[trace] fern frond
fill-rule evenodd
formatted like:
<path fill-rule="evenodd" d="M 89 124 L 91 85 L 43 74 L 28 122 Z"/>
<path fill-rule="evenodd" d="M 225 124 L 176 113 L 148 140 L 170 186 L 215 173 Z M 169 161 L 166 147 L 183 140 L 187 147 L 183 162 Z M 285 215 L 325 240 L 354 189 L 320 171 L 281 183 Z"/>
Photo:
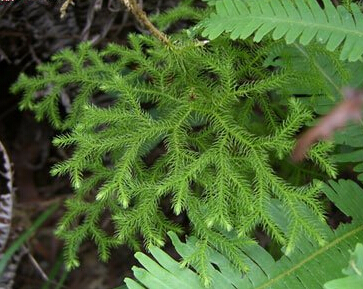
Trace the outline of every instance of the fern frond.
<path fill-rule="evenodd" d="M 334 140 L 337 145 L 342 145 L 346 150 L 342 151 L 337 150 L 333 156 L 333 160 L 338 163 L 353 163 L 354 165 L 353 170 L 358 173 L 357 178 L 363 183 L 363 159 L 362 154 L 363 150 L 362 148 L 363 132 L 361 124 L 350 124 L 343 130 L 335 133 Z"/>
<path fill-rule="evenodd" d="M 326 223 L 320 228 L 327 236 L 327 243 L 322 247 L 304 236 L 300 236 L 296 250 L 288 256 L 284 255 L 279 260 L 275 261 L 270 254 L 257 244 L 251 244 L 238 249 L 239 258 L 243 258 L 250 269 L 246 274 L 242 275 L 228 260 L 220 251 L 211 247 L 205 248 L 208 252 L 206 264 L 203 270 L 207 272 L 208 278 L 197 282 L 195 271 L 200 274 L 200 268 L 196 257 L 200 240 L 194 237 L 189 237 L 185 243 L 181 242 L 174 233 L 168 233 L 177 251 L 184 260 L 189 260 L 190 269 L 180 267 L 177 261 L 172 260 L 168 255 L 157 248 L 150 248 L 155 261 L 139 252 L 136 256 L 145 269 L 133 268 L 137 281 L 141 283 L 147 288 L 161 288 L 166 284 L 172 284 L 174 280 L 184 288 L 205 288 L 229 288 L 277 288 L 300 288 L 319 289 L 323 287 L 324 283 L 330 280 L 341 277 L 341 270 L 349 260 L 348 251 L 353 249 L 357 241 L 363 237 L 363 218 L 361 207 L 363 203 L 363 189 L 351 181 L 341 180 L 337 182 L 330 181 L 328 185 L 324 185 L 323 190 L 330 200 L 334 202 L 343 213 L 352 217 L 353 221 L 349 224 L 342 224 L 333 232 Z M 281 204 L 275 199 L 271 204 L 276 218 L 280 218 L 281 224 L 287 229 L 289 225 L 284 219 L 279 217 L 281 213 Z M 125 281 L 130 289 L 139 288 L 139 283 L 126 277 Z M 189 279 L 193 284 L 189 286 Z M 139 274 L 141 269 L 144 274 Z"/>
<path fill-rule="evenodd" d="M 222 0 L 216 2 L 216 14 L 212 14 L 208 20 L 204 22 L 205 28 L 203 35 L 213 39 L 217 37 L 223 32 L 229 32 L 232 39 L 240 38 L 245 39 L 254 34 L 254 41 L 259 42 L 266 34 L 271 33 L 274 40 L 284 38 L 288 44 L 292 43 L 299 38 L 299 42 L 304 45 L 308 44 L 315 38 L 317 42 L 324 44 L 329 51 L 334 51 L 340 44 L 342 47 L 340 57 L 341 60 L 357 61 L 361 56 L 363 49 L 362 33 L 363 27 L 363 17 L 358 5 L 353 2 L 350 6 L 352 14 L 343 6 L 334 7 L 331 1 L 324 0 L 324 9 L 322 9 L 316 1 L 312 0 L 297 1 L 265 0 L 254 1 L 236 0 Z"/>
<path fill-rule="evenodd" d="M 324 289 L 344 288 L 352 288 L 357 287 L 363 285 L 363 281 L 361 277 L 362 268 L 363 248 L 362 243 L 357 243 L 354 251 L 349 250 L 350 258 L 348 267 L 343 269 L 342 273 L 347 276 L 338 279 L 332 280 L 324 284 Z"/>

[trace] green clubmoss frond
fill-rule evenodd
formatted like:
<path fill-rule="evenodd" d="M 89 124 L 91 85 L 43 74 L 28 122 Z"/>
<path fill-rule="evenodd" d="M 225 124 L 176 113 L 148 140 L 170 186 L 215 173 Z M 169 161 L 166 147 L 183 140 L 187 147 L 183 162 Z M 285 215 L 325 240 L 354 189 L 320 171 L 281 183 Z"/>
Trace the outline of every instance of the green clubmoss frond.
<path fill-rule="evenodd" d="M 53 141 L 59 147 L 73 146 L 74 151 L 70 159 L 54 166 L 52 174 L 69 174 L 76 196 L 67 203 L 67 212 L 58 227 L 57 235 L 66 241 L 66 253 L 69 268 L 78 265 L 77 251 L 84 240 L 91 239 L 96 243 L 102 260 L 107 260 L 112 247 L 123 243 L 138 248 L 141 235 L 147 247 L 164 245 L 167 230 L 182 232 L 181 227 L 167 218 L 161 208 L 166 199 L 176 215 L 185 212 L 196 235 L 206 244 L 214 246 L 225 253 L 240 270 L 247 269 L 244 260 L 239 259 L 237 248 L 252 241 L 251 233 L 259 225 L 274 239 L 292 250 L 299 236 L 304 233 L 321 242 L 323 238 L 317 226 L 312 225 L 313 221 L 322 216 L 323 212 L 316 197 L 318 191 L 310 187 L 294 186 L 276 174 L 271 159 L 286 157 L 293 146 L 295 133 L 311 119 L 311 113 L 301 102 L 292 100 L 286 95 L 282 95 L 278 102 L 273 102 L 273 92 L 284 86 L 296 73 L 287 66 L 272 72 L 262 65 L 269 56 L 253 48 L 253 43 L 219 38 L 203 46 L 197 45 L 194 39 L 179 43 L 173 48 L 167 48 L 151 37 L 130 35 L 130 49 L 112 44 L 100 53 L 92 49 L 89 44 L 82 44 L 75 53 L 69 50 L 58 53 L 49 64 L 41 66 L 40 76 L 33 78 L 22 76 L 13 88 L 14 92 L 25 91 L 22 107 L 33 109 L 39 119 L 48 117 L 55 126 L 67 131 Z M 74 94 L 70 94 L 71 109 L 64 120 L 57 109 L 62 93 L 71 89 Z M 285 216 L 292 222 L 285 231 L 276 212 L 271 209 L 271 199 L 279 199 Z M 115 230 L 112 235 L 106 234 L 101 221 L 106 208 L 109 213 Z M 321 151 L 316 151 L 314 156 L 318 165 L 328 169 L 327 156 Z M 202 245 L 197 255 L 202 269 L 207 259 Z M 109 100 L 107 107 L 97 102 L 97 94 Z M 44 94 L 39 99 L 39 90 Z"/>

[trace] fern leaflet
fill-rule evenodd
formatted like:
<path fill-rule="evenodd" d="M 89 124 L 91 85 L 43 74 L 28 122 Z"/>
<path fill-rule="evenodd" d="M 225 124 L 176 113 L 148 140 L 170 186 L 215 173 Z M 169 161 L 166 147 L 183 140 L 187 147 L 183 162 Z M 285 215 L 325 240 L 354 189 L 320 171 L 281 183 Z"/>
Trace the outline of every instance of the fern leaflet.
<path fill-rule="evenodd" d="M 288 256 L 283 256 L 276 262 L 270 254 L 257 244 L 245 246 L 239 250 L 240 258 L 243 258 L 250 268 L 249 272 L 243 276 L 221 253 L 209 247 L 208 251 L 207 274 L 211 279 L 203 283 L 197 283 L 197 274 L 189 269 L 180 267 L 176 261 L 156 247 L 150 248 L 155 261 L 140 252 L 135 255 L 145 269 L 134 267 L 133 270 L 138 283 L 134 280 L 128 278 L 124 279 L 129 289 L 144 288 L 141 284 L 148 288 L 177 288 L 172 284 L 177 284 L 181 288 L 202 289 L 207 285 L 211 288 L 221 288 L 260 289 L 264 288 L 279 289 L 299 288 L 316 289 L 322 288 L 325 282 L 343 276 L 340 270 L 345 266 L 349 259 L 349 250 L 353 250 L 357 241 L 363 239 L 363 214 L 361 208 L 363 204 L 363 189 L 350 180 L 339 180 L 339 182 L 329 181 L 329 185 L 324 186 L 323 191 L 337 206 L 345 214 L 351 216 L 353 220 L 351 224 L 342 224 L 334 231 L 326 224 L 322 228 L 328 237 L 326 245 L 322 247 L 307 238 L 302 238 L 298 241 L 297 250 Z M 181 242 L 174 233 L 169 233 L 176 250 L 184 259 L 188 259 L 197 250 L 200 241 L 194 237 L 189 237 L 185 243 Z M 281 212 L 279 201 L 274 200 L 270 208 L 277 219 L 286 220 L 280 216 Z M 198 274 L 202 273 L 192 261 L 191 265 Z M 288 222 L 283 225 L 287 228 Z"/>
<path fill-rule="evenodd" d="M 340 58 L 342 60 L 357 61 L 363 53 L 363 17 L 358 5 L 353 2 L 350 6 L 352 14 L 343 6 L 334 7 L 330 0 L 323 0 L 324 6 L 323 10 L 316 0 L 300 0 L 294 1 L 272 0 L 222 0 L 215 2 L 216 10 L 216 14 L 212 14 L 209 19 L 204 22 L 205 29 L 203 35 L 213 39 L 217 37 L 223 32 L 230 32 L 230 38 L 235 39 L 240 38 L 245 39 L 254 34 L 254 41 L 258 42 L 271 31 L 273 40 L 284 38 L 288 44 L 292 43 L 299 38 L 300 44 L 307 45 L 315 38 L 320 43 L 325 44 L 328 51 L 335 51 L 340 44 L 342 47 Z"/>

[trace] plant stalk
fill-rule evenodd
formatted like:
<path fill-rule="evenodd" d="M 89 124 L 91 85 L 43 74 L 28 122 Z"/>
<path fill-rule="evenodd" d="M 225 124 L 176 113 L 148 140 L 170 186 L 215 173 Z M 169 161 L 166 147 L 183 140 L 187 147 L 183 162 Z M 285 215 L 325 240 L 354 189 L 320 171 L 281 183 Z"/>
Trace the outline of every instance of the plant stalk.
<path fill-rule="evenodd" d="M 142 10 L 136 2 L 136 0 L 120 0 L 131 12 L 139 22 L 140 23 L 146 27 L 150 32 L 153 35 L 167 46 L 171 46 L 171 44 L 166 34 L 165 34 L 156 28 L 151 22 L 144 11 Z"/>

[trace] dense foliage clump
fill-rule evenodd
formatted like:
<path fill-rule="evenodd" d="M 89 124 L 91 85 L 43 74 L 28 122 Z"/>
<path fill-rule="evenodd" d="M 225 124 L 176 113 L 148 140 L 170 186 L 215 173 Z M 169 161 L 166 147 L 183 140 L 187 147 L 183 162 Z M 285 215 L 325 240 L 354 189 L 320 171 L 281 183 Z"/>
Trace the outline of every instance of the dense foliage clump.
<path fill-rule="evenodd" d="M 313 174 L 315 168 L 307 173 L 302 166 L 292 165 L 289 158 L 298 131 L 314 119 L 312 110 L 293 95 L 300 94 L 338 98 L 341 84 L 348 82 L 353 66 L 343 65 L 335 52 L 327 52 L 318 42 L 306 47 L 299 44 L 287 45 L 282 42 L 274 42 L 268 38 L 257 44 L 250 40 L 233 40 L 223 35 L 211 41 L 201 38 L 200 27 L 206 25 L 205 34 L 216 37 L 223 31 L 232 32 L 232 38 L 243 37 L 234 30 L 239 13 L 223 28 L 221 22 L 235 0 L 217 4 L 217 14 L 200 25 L 173 35 L 164 43 L 151 36 L 129 35 L 129 48 L 112 44 L 100 52 L 93 49 L 89 43 L 80 44 L 77 51 L 65 50 L 55 55 L 51 62 L 38 67 L 38 76 L 32 78 L 22 75 L 13 87 L 14 92 L 25 91 L 21 107 L 34 110 L 39 119 L 48 118 L 53 125 L 65 133 L 53 139 L 56 146 L 75 148 L 71 158 L 55 166 L 51 172 L 56 175 L 69 174 L 76 195 L 66 202 L 68 210 L 59 225 L 56 235 L 65 240 L 69 268 L 78 266 L 77 252 L 84 239 L 91 238 L 97 243 L 101 259 L 107 260 L 111 248 L 125 243 L 138 250 L 141 235 L 147 246 L 163 246 L 167 231 L 181 232 L 183 228 L 165 215 L 161 205 L 167 203 L 176 215 L 185 213 L 198 241 L 195 252 L 185 261 L 196 264 L 201 275 L 206 274 L 209 245 L 223 253 L 241 270 L 247 269 L 239 250 L 253 241 L 253 232 L 259 226 L 276 241 L 285 246 L 285 253 L 290 254 L 303 234 L 322 245 L 325 241 L 324 212 L 318 197 L 321 186 L 319 182 L 303 185 Z M 327 154 L 332 148 L 330 143 L 320 142 L 309 151 L 307 158 L 329 176 L 336 177 L 336 171 Z M 264 14 L 256 16 L 257 1 L 251 1 L 251 5 L 244 6 L 252 19 L 269 18 Z M 105 232 L 102 223 L 105 215 L 111 218 L 115 230 L 110 234 Z M 295 173 L 311 175 L 308 179 L 301 178 L 295 182 L 290 176 Z M 181 10 L 169 17 L 162 15 L 161 19 L 177 20 Z M 291 168 L 290 173 L 282 173 L 279 167 Z M 66 109 L 66 118 L 60 111 L 60 106 Z M 314 6 L 313 13 L 323 9 Z M 187 10 L 192 18 L 198 15 Z M 295 9 L 310 7 L 296 5 Z M 319 24 L 317 30 L 327 27 Z M 64 98 L 65 92 L 73 97 Z M 357 13 L 355 5 L 352 12 Z"/>

